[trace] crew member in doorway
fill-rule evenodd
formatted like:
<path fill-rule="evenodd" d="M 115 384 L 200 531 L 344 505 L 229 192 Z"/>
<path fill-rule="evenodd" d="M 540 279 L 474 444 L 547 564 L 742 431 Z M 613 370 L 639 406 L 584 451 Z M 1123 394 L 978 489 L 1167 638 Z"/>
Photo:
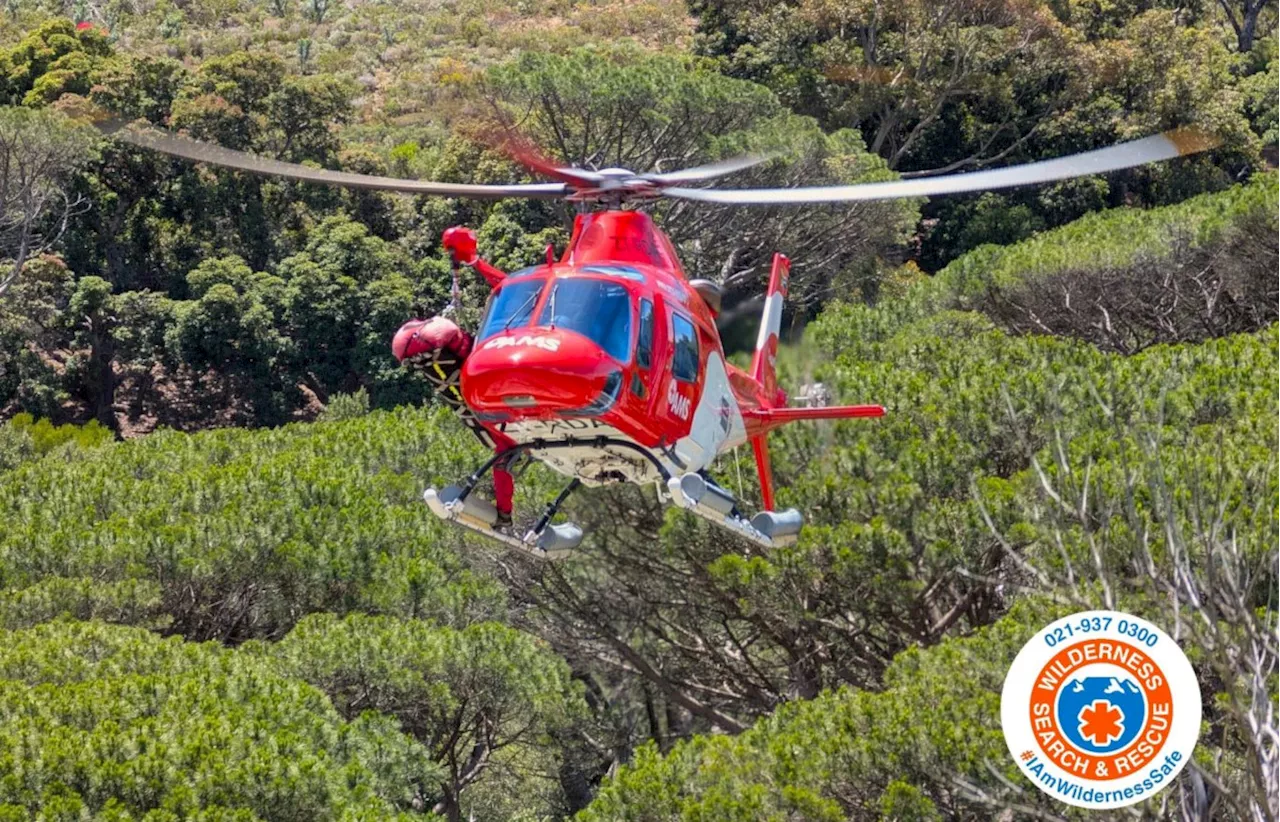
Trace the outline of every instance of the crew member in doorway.
<path fill-rule="evenodd" d="M 392 340 L 393 355 L 403 364 L 423 374 L 433 386 L 438 395 L 461 419 L 485 446 L 502 455 L 516 444 L 499 430 L 480 422 L 465 402 L 460 387 L 460 377 L 463 364 L 471 352 L 475 338 L 447 316 L 439 315 L 426 320 L 415 319 L 403 324 Z M 476 235 L 470 228 L 452 227 L 443 232 L 442 243 L 450 255 L 454 271 L 453 305 L 459 300 L 457 274 L 459 267 L 467 267 L 478 271 L 492 288 L 496 288 L 508 275 L 478 256 Z M 500 460 L 493 468 L 494 494 L 499 526 L 510 527 L 514 488 L 514 478 L 511 472 L 512 457 Z"/>

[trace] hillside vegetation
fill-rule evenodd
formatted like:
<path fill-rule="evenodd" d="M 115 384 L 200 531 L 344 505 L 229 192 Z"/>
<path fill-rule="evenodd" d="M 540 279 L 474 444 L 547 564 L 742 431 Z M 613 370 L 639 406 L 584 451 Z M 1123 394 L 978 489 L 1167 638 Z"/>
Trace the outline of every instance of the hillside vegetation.
<path fill-rule="evenodd" d="M 740 186 L 820 185 L 1052 158 L 1184 125 L 1221 137 L 1222 148 L 1202 156 L 1123 173 L 972 197 L 820 207 L 731 209 L 679 204 L 654 207 L 692 275 L 721 281 L 731 304 L 759 294 L 772 252 L 781 248 L 793 259 L 792 296 L 802 320 L 834 298 L 876 297 L 885 274 L 907 259 L 930 273 L 984 243 L 1011 244 L 1102 209 L 1161 206 L 1229 187 L 1262 167 L 1276 142 L 1276 13 L 1269 3 L 1156 3 L 1099 7 L 1092 3 L 908 3 L 898 8 L 849 3 L 695 2 L 335 2 L 331 0 L 211 0 L 11 3 L 0 24 L 0 143 L 14 158 L 4 202 L 23 203 L 0 236 L 0 259 L 11 260 L 0 308 L 0 414 L 25 412 L 60 423 L 93 420 L 128 437 L 164 426 L 185 430 L 314 419 L 333 396 L 365 390 L 379 409 L 426 400 L 424 389 L 396 368 L 384 342 L 407 316 L 439 311 L 450 289 L 438 237 L 447 226 L 467 222 L 478 229 L 483 249 L 499 266 L 522 267 L 566 240 L 571 209 L 560 204 L 466 202 L 325 189 L 193 166 L 99 139 L 62 116 L 93 111 L 149 122 L 267 156 L 353 171 L 465 182 L 521 181 L 527 174 L 492 146 L 496 120 L 506 121 L 565 163 L 667 171 L 745 152 L 769 152 L 775 160 L 725 182 Z M 1067 322 L 1020 293 L 1005 299 L 1008 324 L 1047 314 L 1052 334 Z M 1093 341 L 1126 351 L 1179 337 L 1145 331 Z M 1091 277 L 1081 300 L 1114 287 L 1115 271 Z M 1229 333 L 1261 320 L 1230 313 L 1212 332 Z M 1179 263 L 1198 272 L 1208 263 L 1189 248 Z M 484 290 L 475 282 L 466 291 L 473 316 Z M 1052 255 L 1048 247 L 1023 247 L 1026 254 Z"/>
<path fill-rule="evenodd" d="M 620 489 L 583 494 L 572 513 L 593 534 L 579 558 L 555 567 L 529 563 L 446 530 L 417 500 L 423 484 L 461 475 L 480 453 L 447 413 L 405 409 L 267 431 L 165 432 L 130 443 L 65 442 L 38 456 L 29 422 L 0 429 L 21 463 L 0 477 L 2 621 L 18 643 L 146 643 L 149 635 L 103 622 L 230 644 L 227 676 L 275 677 L 294 694 L 326 693 L 322 715 L 395 734 L 395 750 L 430 753 L 412 779 L 390 758 L 359 779 L 368 794 L 348 795 L 321 781 L 296 783 L 290 806 L 340 810 L 360 801 L 405 811 L 560 814 L 583 802 L 620 749 L 639 748 L 585 813 L 585 818 L 798 818 L 979 816 L 1008 802 L 1056 810 L 1035 792 L 1008 793 L 1018 779 L 998 731 L 998 688 L 1014 649 L 1056 612 L 1107 603 L 1182 629 L 1208 699 L 1199 757 L 1214 813 L 1233 817 L 1267 801 L 1254 776 L 1270 750 L 1250 724 L 1269 701 L 1276 562 L 1276 468 L 1277 328 L 1117 356 L 1069 339 L 1007 333 L 982 314 L 945 307 L 967 298 L 943 277 L 910 286 L 881 306 L 834 304 L 808 332 L 815 350 L 783 362 L 815 373 L 842 398 L 885 402 L 886 418 L 787 430 L 775 453 L 783 503 L 804 507 L 813 522 L 797 545 L 760 556 L 672 511 L 664 515 L 648 492 Z M 252 800 L 164 788 L 138 796 L 51 768 L 2 798 L 26 809 L 48 807 L 53 794 L 95 810 L 109 800 L 136 814 L 182 802 L 262 808 Z M 165 657 L 140 669 L 66 670 L 24 662 L 22 682 L 192 676 L 195 645 L 183 664 Z M 333 741 L 306 748 L 321 772 L 372 767 Z M 120 734 L 182 733 L 188 719 L 160 710 L 146 727 L 121 726 Z M 283 707 L 255 721 L 270 735 L 314 715 Z M 519 504 L 534 505 L 555 480 L 539 469 L 526 473 Z M 1232 658 L 1222 643 L 1261 642 L 1259 658 Z M 79 753 L 79 773 L 109 766 L 92 746 Z M 1233 191 L 1198 206 L 1211 213 L 1239 199 Z M 232 748 L 216 768 L 249 767 Z M 1104 232 L 1065 231 L 1099 243 L 1112 234 Z M 1188 593 L 1200 596 L 1202 612 L 1187 611 Z M 696 735 L 716 727 L 741 736 Z M 223 720 L 250 733 L 239 715 Z"/>
<path fill-rule="evenodd" d="M 1129 359 L 1101 353 L 1085 344 L 1039 336 L 1009 337 L 980 314 L 949 311 L 907 320 L 860 306 L 835 306 L 811 330 L 836 361 L 822 374 L 838 396 L 886 401 L 890 414 L 873 426 L 787 434 L 785 501 L 815 512 L 817 522 L 794 549 L 748 558 L 697 552 L 715 581 L 694 583 L 701 610 L 738 617 L 738 630 L 722 632 L 690 618 L 668 640 L 657 626 L 675 621 L 655 603 L 653 640 L 669 659 L 695 664 L 686 637 L 701 627 L 706 686 L 731 679 L 742 703 L 758 705 L 759 670 L 773 673 L 773 701 L 788 700 L 787 688 L 830 689 L 810 701 L 790 702 L 737 737 L 700 737 L 673 745 L 650 744 L 603 789 L 584 819 L 981 818 L 1001 807 L 1061 816 L 1063 809 L 1024 787 L 999 732 L 999 692 L 1010 661 L 1024 641 L 1055 616 L 1092 607 L 1117 607 L 1181 629 L 1210 708 L 1197 754 L 1212 799 L 1198 801 L 1190 784 L 1182 788 L 1196 818 L 1248 818 L 1269 802 L 1264 763 L 1274 750 L 1251 730 L 1272 705 L 1276 566 L 1277 329 L 1197 344 L 1155 347 Z M 752 651 L 739 656 L 725 642 L 735 633 L 754 641 Z M 1223 648 L 1236 641 L 1261 656 L 1246 661 Z M 771 631 L 788 633 L 773 655 L 763 651 Z M 1252 739 L 1239 749 L 1214 740 Z"/>
<path fill-rule="evenodd" d="M 801 0 L 332 2 L 328 0 L 116 0 L 70 4 L 47 0 L 5 6 L 0 39 L 0 451 L 0 819 L 838 820 L 1084 818 L 1029 786 L 1010 759 L 999 729 L 999 687 L 1018 647 L 1054 616 L 1100 606 L 1144 615 L 1179 638 L 1205 694 L 1196 760 L 1166 792 L 1115 818 L 1276 820 L 1278 512 L 1277 177 L 1264 160 L 1276 145 L 1276 6 L 1267 3 L 917 2 L 870 4 Z M 583 491 L 565 509 L 589 536 L 571 561 L 539 564 L 442 525 L 421 503 L 422 488 L 462 477 L 484 457 L 474 439 L 389 352 L 389 336 L 407 317 L 438 312 L 450 288 L 439 232 L 459 222 L 477 227 L 484 255 L 510 269 L 565 243 L 571 207 L 537 202 L 478 203 L 325 189 L 199 167 L 106 141 L 80 119 L 86 110 L 139 119 L 254 153 L 336 169 L 466 182 L 528 179 L 490 140 L 504 118 L 563 163 L 669 170 L 755 150 L 774 157 L 725 185 L 764 186 L 851 182 L 1043 159 L 1184 125 L 1213 131 L 1224 146 L 1197 158 L 1042 187 L 933 201 L 745 211 L 655 204 L 689 271 L 726 287 L 733 339 L 754 337 L 757 296 L 773 250 L 793 258 L 792 342 L 778 356 L 784 386 L 822 383 L 839 402 L 883 402 L 885 418 L 787 427 L 771 437 L 780 504 L 806 512 L 798 543 L 761 553 L 631 486 Z M 714 475 L 754 508 L 759 502 L 750 453 L 719 463 Z M 535 511 L 559 485 L 537 465 L 520 475 L 516 507 Z M 486 289 L 466 283 L 462 321 L 476 320 Z"/>

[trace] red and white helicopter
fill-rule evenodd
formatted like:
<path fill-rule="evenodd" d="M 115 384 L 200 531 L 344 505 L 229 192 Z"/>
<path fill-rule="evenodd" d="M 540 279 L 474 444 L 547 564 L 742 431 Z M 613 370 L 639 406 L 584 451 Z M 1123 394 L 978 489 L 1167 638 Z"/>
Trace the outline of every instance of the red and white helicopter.
<path fill-rule="evenodd" d="M 514 157 L 554 184 L 468 185 L 405 180 L 322 170 L 266 159 L 151 129 L 130 128 L 116 133 L 125 141 L 178 156 L 257 173 L 348 187 L 455 197 L 567 198 L 599 209 L 578 214 L 569 245 L 557 260 L 549 247 L 543 264 L 506 274 L 478 257 L 474 233 L 462 227 L 446 230 L 443 241 L 453 260 L 455 302 L 459 267 L 475 267 L 494 288 L 477 334 L 469 335 L 446 317 L 407 322 L 394 337 L 393 354 L 433 379 L 442 396 L 495 454 L 460 483 L 425 490 L 425 503 L 441 518 L 540 558 L 564 557 L 581 543 L 584 532 L 573 523 L 551 523 L 563 501 L 582 484 L 655 483 L 660 497 L 764 548 L 794 542 L 803 524 L 798 510 L 776 511 L 767 440 L 769 431 L 795 421 L 882 416 L 881 405 L 790 407 L 775 378 L 775 359 L 789 272 L 787 257 L 775 254 L 753 360 L 746 372 L 728 363 L 716 328 L 721 292 L 713 282 L 687 279 L 672 244 L 645 213 L 622 206 L 662 197 L 741 205 L 819 203 L 929 196 L 1003 188 L 1113 171 L 1202 151 L 1215 142 L 1196 131 L 1172 131 L 1068 157 L 994 170 L 858 185 L 801 188 L 724 190 L 686 187 L 744 169 L 767 158 L 748 157 L 666 174 L 556 167 L 526 144 L 507 144 Z M 512 460 L 525 453 L 572 479 L 528 529 L 511 526 Z M 764 509 L 750 518 L 708 472 L 718 457 L 748 442 L 755 454 Z M 493 470 L 495 503 L 479 497 L 475 487 Z"/>

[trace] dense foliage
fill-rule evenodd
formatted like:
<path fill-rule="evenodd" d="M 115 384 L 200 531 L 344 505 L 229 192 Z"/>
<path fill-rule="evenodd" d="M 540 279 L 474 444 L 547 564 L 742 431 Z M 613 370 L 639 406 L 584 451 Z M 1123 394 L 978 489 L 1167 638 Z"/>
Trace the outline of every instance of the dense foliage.
<path fill-rule="evenodd" d="M 816 520 L 795 548 L 747 558 L 683 523 L 668 522 L 659 554 L 611 534 L 611 550 L 570 586 L 542 586 L 551 608 L 580 618 L 612 596 L 630 607 L 564 641 L 565 654 L 593 640 L 601 657 L 622 640 L 665 687 L 664 699 L 695 699 L 701 716 L 723 727 L 744 712 L 769 715 L 740 737 L 700 739 L 659 756 L 670 726 L 658 723 L 657 743 L 601 792 L 600 818 L 644 818 L 647 807 L 661 807 L 668 818 L 788 818 L 986 816 L 992 807 L 1025 806 L 1056 814 L 1034 791 L 1009 791 L 1001 781 L 1008 762 L 999 736 L 998 689 L 1014 651 L 1047 617 L 1014 607 L 1026 591 L 1045 592 L 1077 609 L 1106 605 L 1182 626 L 1205 690 L 1213 692 L 1200 751 L 1208 797 L 1186 786 L 1194 816 L 1255 817 L 1276 800 L 1263 775 L 1276 750 L 1256 729 L 1274 698 L 1276 519 L 1277 330 L 1190 345 L 1158 347 L 1128 359 L 1049 337 L 1008 337 L 979 315 L 950 311 L 921 317 L 846 305 L 827 311 L 816 328 L 819 342 L 843 353 L 822 375 L 841 397 L 884 400 L 891 413 L 877 425 L 788 433 L 785 458 L 774 463 L 786 480 L 784 500 L 812 511 Z M 683 607 L 661 595 L 680 585 Z M 790 705 L 795 696 L 818 696 L 812 704 Z"/>
<path fill-rule="evenodd" d="M 1025 623 L 1008 618 L 970 638 L 952 641 L 928 650 L 901 654 L 886 673 L 884 690 L 876 692 L 847 689 L 783 706 L 773 715 L 738 736 L 702 736 L 677 743 L 665 758 L 652 743 L 636 752 L 635 760 L 610 781 L 582 818 L 588 820 L 657 818 L 670 819 L 780 819 L 841 820 L 847 817 L 933 820 L 974 810 L 975 803 L 957 783 L 961 778 L 989 781 L 988 762 L 1006 779 L 1016 780 L 1016 768 L 1007 757 L 1002 736 L 990 719 L 999 713 L 999 692 L 1009 661 L 1031 633 Z"/>
<path fill-rule="evenodd" d="M 335 3 L 328 0 L 8 3 L 0 28 L 0 350 L 0 664 L 0 819 L 351 819 L 440 816 L 452 819 L 968 819 L 1070 816 L 1020 778 L 999 734 L 998 689 L 1016 648 L 1053 615 L 1098 605 L 1138 612 L 1169 628 L 1189 652 L 1206 698 L 1196 764 L 1140 815 L 1273 820 L 1280 811 L 1276 720 L 1277 460 L 1277 176 L 1259 169 L 1276 144 L 1276 9 L 1261 0 L 1171 3 L 562 2 Z M 726 333 L 754 336 L 754 295 L 774 249 L 794 258 L 795 318 L 813 322 L 778 359 L 788 389 L 819 381 L 840 401 L 885 403 L 886 418 L 786 428 L 771 440 L 781 503 L 803 509 L 809 524 L 796 545 L 761 553 L 659 504 L 649 489 L 613 488 L 578 494 L 565 510 L 590 536 L 572 562 L 539 565 L 444 527 L 420 502 L 423 485 L 457 479 L 482 456 L 473 438 L 389 357 L 387 340 L 405 318 L 438 310 L 449 290 L 439 231 L 465 221 L 495 264 L 515 268 L 564 243 L 570 210 L 560 204 L 460 202 L 323 189 L 193 166 L 95 138 L 78 118 L 104 110 L 273 157 L 348 170 L 470 182 L 520 180 L 525 173 L 491 145 L 495 120 L 508 120 L 560 161 L 668 170 L 754 150 L 775 155 L 733 185 L 832 183 L 1040 159 L 1187 124 L 1214 131 L 1225 147 L 1197 159 L 1020 191 L 934 201 L 793 210 L 657 207 L 690 272 L 727 286 Z M 753 504 L 755 467 L 746 452 L 716 466 L 716 477 Z M 533 511 L 557 482 L 537 467 L 521 474 L 516 506 Z M 474 320 L 486 289 L 468 281 L 462 320 Z"/>
<path fill-rule="evenodd" d="M 245 645 L 234 657 L 269 660 L 253 664 L 279 678 L 309 682 L 333 699 L 323 709 L 394 735 L 391 742 L 433 765 L 416 778 L 404 809 L 458 816 L 466 809 L 502 818 L 511 810 L 510 792 L 553 809 L 561 804 L 554 771 L 561 756 L 549 740 L 579 719 L 584 707 L 564 662 L 529 636 L 492 621 L 508 616 L 505 592 L 493 579 L 466 568 L 459 543 L 419 502 L 421 477 L 457 474 L 478 457 L 474 441 L 462 438 L 444 415 L 405 411 L 263 432 L 225 430 L 194 437 L 170 432 L 125 445 L 102 441 L 100 428 L 51 427 L 22 417 L 0 427 L 0 436 L 29 442 L 19 466 L 0 475 L 6 526 L 0 534 L 4 587 L 0 597 L 0 627 L 20 632 L 59 617 L 130 624 L 199 641 L 281 640 L 273 646 Z M 306 801 L 281 799 L 282 807 L 316 819 L 307 808 L 327 795 L 319 788 L 302 786 Z M 177 807 L 214 809 L 218 799 L 198 793 Z M 119 788 L 108 786 L 83 801 L 93 809 Z M 155 733 L 184 734 L 182 726 L 164 717 Z M 315 765 L 325 779 L 345 779 L 335 767 Z M 237 698 L 234 690 L 210 692 L 209 700 Z M 20 801 L 38 807 L 39 791 Z M 232 723 L 226 734 L 253 733 Z M 412 747 L 400 734 L 414 737 L 424 748 Z M 96 759 L 76 766 L 91 773 Z M 271 785 L 272 771 L 255 775 Z M 183 702 L 174 711 L 199 710 Z"/>
<path fill-rule="evenodd" d="M 46 417 L 92 418 L 128 433 L 161 425 L 190 429 L 213 424 L 271 424 L 314 415 L 334 394 L 365 390 L 380 408 L 425 399 L 424 387 L 396 368 L 385 342 L 404 319 L 442 305 L 448 273 L 435 248 L 441 229 L 457 221 L 476 223 L 486 254 L 506 269 L 527 264 L 566 238 L 567 208 L 515 202 L 485 205 L 322 190 L 195 167 L 110 143 L 63 187 L 75 206 L 65 217 L 61 258 L 17 253 L 12 295 L 0 320 L 0 333 L 11 342 L 0 360 L 0 401 Z M 522 170 L 484 146 L 492 125 L 485 110 L 460 109 L 453 134 L 430 143 L 387 136 L 364 138 L 357 124 L 356 88 L 345 74 L 299 72 L 271 51 L 234 51 L 187 63 L 109 44 L 100 30 L 47 21 L 0 56 L 8 66 L 10 103 L 79 112 L 89 103 L 124 118 L 141 118 L 234 148 L 359 171 L 478 181 L 519 178 Z M 666 168 L 696 164 L 745 150 L 778 152 L 778 158 L 753 176 L 755 183 L 840 182 L 884 177 L 884 166 L 851 130 L 829 134 L 785 109 L 767 88 L 721 75 L 713 63 L 619 47 L 523 57 L 494 67 L 462 84 L 470 100 L 493 99 L 528 132 L 576 162 Z M 795 291 L 802 304 L 818 305 L 836 289 L 865 280 L 878 257 L 896 253 L 917 217 L 913 203 L 795 211 L 756 210 L 751 225 L 722 209 L 695 216 L 680 208 L 665 215 L 694 273 L 720 278 L 731 291 L 755 291 L 776 245 L 795 241 Z M 478 282 L 467 289 L 474 304 L 483 297 Z M 849 272 L 844 280 L 827 277 L 830 268 Z"/>
<path fill-rule="evenodd" d="M 475 182 L 520 179 L 524 172 L 491 147 L 495 117 L 515 125 L 563 162 L 667 170 L 747 151 L 772 152 L 776 159 L 731 181 L 738 186 L 844 182 L 1057 156 L 1176 126 L 1196 125 L 1225 139 L 1225 147 L 1197 159 L 1015 192 L 921 203 L 859 203 L 841 207 L 726 209 L 680 204 L 656 208 L 692 274 L 719 280 L 735 300 L 758 292 L 772 251 L 781 248 L 793 258 L 793 296 L 808 318 L 830 299 L 855 292 L 874 300 L 885 273 L 907 257 L 931 271 L 984 242 L 1010 243 L 1104 207 L 1162 204 L 1223 187 L 1258 168 L 1276 140 L 1276 14 L 1268 2 L 1124 5 L 915 3 L 893 10 L 853 3 L 696 2 L 692 19 L 673 2 L 630 4 L 395 4 L 234 0 L 188 5 L 125 2 L 65 4 L 47 0 L 12 7 L 0 23 L 0 98 L 10 104 L 0 122 L 0 147 L 20 174 L 4 173 L 0 257 L 10 262 L 0 285 L 0 409 L 64 421 L 94 420 L 127 436 L 160 426 L 267 425 L 316 417 L 334 395 L 366 391 L 374 408 L 423 401 L 427 391 L 393 366 L 384 341 L 405 318 L 440 309 L 449 286 L 436 243 L 443 227 L 465 221 L 478 228 L 485 253 L 501 266 L 518 268 L 565 241 L 570 211 L 559 204 L 482 204 L 342 192 L 193 167 L 107 142 L 95 145 L 58 112 L 102 111 L 152 122 L 268 156 L 357 171 Z M 1111 290 L 1115 277 L 1099 271 L 1090 293 Z M 1179 265 L 1199 271 L 1207 261 L 1189 249 Z M 474 282 L 466 289 L 472 317 L 484 291 Z"/>
<path fill-rule="evenodd" d="M 94 623 L 51 623 L 32 629 L 4 633 L 0 661 L 0 814 L 9 819 L 74 819 L 78 818 L 176 820 L 203 814 L 203 818 L 316 820 L 360 817 L 395 818 L 412 815 L 422 798 L 414 794 L 438 779 L 439 771 L 420 746 L 402 735 L 394 722 L 373 713 L 344 722 L 322 692 L 300 681 L 283 676 L 271 664 L 213 645 L 162 639 L 148 631 Z"/>
<path fill-rule="evenodd" d="M 1277 320 L 1277 249 L 1272 237 L 1277 233 L 1277 179 L 1269 173 L 1246 185 L 1145 212 L 1119 209 L 1095 214 L 1012 247 L 987 247 L 961 257 L 938 278 L 960 294 L 956 304 L 981 308 L 1010 330 L 1068 336 L 1086 340 L 1105 349 L 1131 354 L 1157 344 L 1200 340 L 1264 327 Z"/>
<path fill-rule="evenodd" d="M 788 430 L 778 438 L 775 462 L 785 503 L 803 506 L 813 523 L 796 546 L 759 556 L 626 488 L 582 496 L 570 512 L 592 532 L 590 546 L 566 566 L 530 565 L 446 531 L 416 500 L 422 483 L 458 476 L 479 454 L 446 413 L 365 411 L 356 397 L 338 421 L 259 432 L 160 433 L 126 445 L 20 418 L 0 429 L 27 446 L 0 481 L 5 628 L 22 632 L 59 615 L 127 623 L 193 639 L 258 640 L 239 651 L 323 690 L 350 722 L 370 708 L 394 719 L 440 766 L 421 807 L 502 817 L 535 807 L 554 812 L 584 805 L 592 783 L 639 745 L 632 764 L 606 785 L 591 815 L 645 817 L 651 807 L 671 816 L 793 814 L 820 819 L 842 815 L 983 815 L 991 804 L 1040 802 L 1036 795 L 1011 796 L 988 768 L 1010 777 L 998 734 L 996 689 L 1012 649 L 1050 613 L 1023 590 L 1082 607 L 1106 603 L 1186 626 L 1189 647 L 1212 701 L 1202 744 L 1206 809 L 1244 814 L 1259 801 L 1248 770 L 1271 755 L 1248 723 L 1266 702 L 1275 643 L 1260 645 L 1261 684 L 1226 649 L 1265 622 L 1276 585 L 1275 509 L 1257 501 L 1276 498 L 1277 329 L 1152 348 L 1128 358 L 1070 339 L 1005 333 L 980 313 L 958 310 L 971 299 L 964 258 L 942 276 L 921 283 L 898 275 L 882 303 L 832 305 L 811 330 L 811 343 L 782 357 L 788 381 L 820 378 L 843 399 L 884 401 L 891 412 L 884 420 Z M 1167 586 L 1185 576 L 1212 609 L 1210 621 L 1169 605 Z M 1233 192 L 1161 214 L 1171 227 L 1189 213 L 1248 213 Z M 1015 283 L 1053 269 L 1019 266 L 1026 249 L 1003 249 L 1002 284 Z M 552 479 L 534 470 L 521 482 L 521 505 L 535 504 Z M 1075 237 L 1102 246 L 1120 212 Z M 950 718 L 921 727 L 909 719 L 927 707 Z M 1205 576 L 1207 566 L 1236 580 L 1224 589 Z M 746 733 L 678 741 L 713 728 Z M 493 620 L 541 634 L 549 648 Z"/>
<path fill-rule="evenodd" d="M 360 418 L 344 425 L 342 437 L 330 424 L 260 433 L 229 429 L 195 438 L 165 432 L 136 443 L 59 452 L 0 476 L 6 528 L 0 538 L 7 592 L 5 627 L 21 627 L 67 611 L 83 618 L 120 618 L 166 628 L 197 640 L 239 641 L 282 636 L 306 612 L 355 610 L 422 618 L 457 627 L 501 612 L 503 595 L 495 583 L 468 573 L 442 539 L 443 528 L 421 506 L 419 485 L 423 476 L 458 473 L 477 455 L 472 444 L 439 427 L 439 419 L 408 411 Z"/>
<path fill-rule="evenodd" d="M 989 162 L 1053 157 L 1176 126 L 1199 124 L 1226 139 L 1226 149 L 1188 164 L 1157 167 L 1109 179 L 1089 178 L 1014 192 L 940 201 L 928 207 L 922 257 L 931 269 L 984 242 L 1008 243 L 1107 205 L 1172 202 L 1198 190 L 1224 187 L 1241 166 L 1254 163 L 1273 126 L 1270 105 L 1257 94 L 1262 84 L 1275 83 L 1275 5 L 1259 2 L 1039 3 L 918 0 L 889 4 L 803 0 L 697 0 L 690 5 L 699 13 L 698 50 L 721 57 L 730 74 L 767 84 L 794 110 L 817 117 L 826 128 L 855 127 L 891 168 L 906 172 L 967 169 Z"/>

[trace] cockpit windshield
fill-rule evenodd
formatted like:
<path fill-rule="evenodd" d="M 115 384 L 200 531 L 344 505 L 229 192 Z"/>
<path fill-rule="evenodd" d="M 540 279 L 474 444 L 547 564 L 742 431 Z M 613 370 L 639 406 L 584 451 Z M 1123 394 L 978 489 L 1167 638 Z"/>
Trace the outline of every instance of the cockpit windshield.
<path fill-rule="evenodd" d="M 528 324 L 539 295 L 545 283 L 545 279 L 528 279 L 504 284 L 492 301 L 478 337 L 482 341 L 508 328 L 522 327 Z"/>
<path fill-rule="evenodd" d="M 628 362 L 631 344 L 631 300 L 627 289 L 618 283 L 595 279 L 574 278 L 556 281 L 537 322 L 538 325 L 573 331 L 589 338 L 603 349 L 607 354 L 620 362 Z"/>

